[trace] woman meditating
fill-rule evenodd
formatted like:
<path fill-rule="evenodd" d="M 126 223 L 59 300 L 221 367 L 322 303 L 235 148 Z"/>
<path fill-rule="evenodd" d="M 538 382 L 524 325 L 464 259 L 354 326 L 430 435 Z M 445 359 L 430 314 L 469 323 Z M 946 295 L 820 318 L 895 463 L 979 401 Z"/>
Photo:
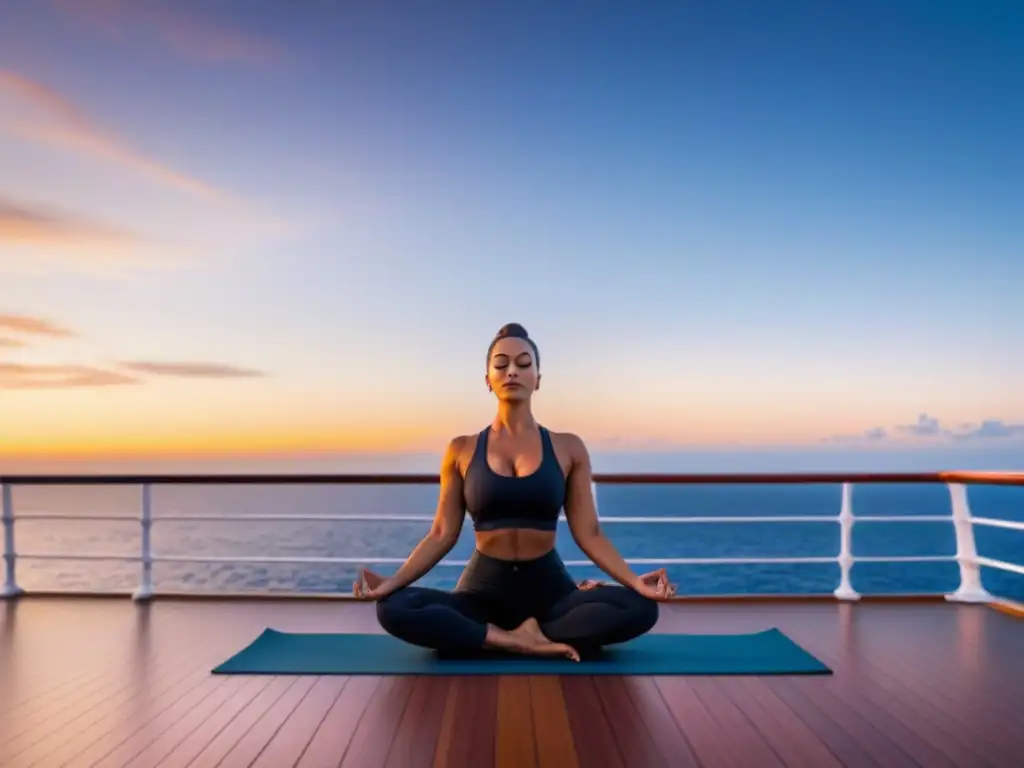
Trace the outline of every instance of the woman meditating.
<path fill-rule="evenodd" d="M 581 438 L 569 433 L 554 433 L 537 424 L 531 412 L 531 398 L 540 383 L 538 348 L 522 326 L 512 323 L 501 328 L 488 350 L 486 384 L 499 401 L 496 419 L 478 435 L 458 436 L 450 442 L 441 465 L 439 504 L 430 530 L 395 574 L 387 578 L 363 569 L 353 589 L 356 597 L 377 601 L 377 619 L 388 633 L 406 642 L 448 653 L 492 648 L 527 654 L 562 656 L 578 661 L 580 654 L 632 639 L 650 630 L 659 618 L 657 601 L 669 599 L 675 592 L 663 569 L 636 576 L 600 529 L 594 502 L 589 454 Z M 474 522 L 476 548 L 454 591 L 408 586 L 427 573 L 453 548 L 460 536 L 466 510 Z M 589 583 L 585 589 L 578 588 L 555 549 L 557 520 L 563 507 L 572 536 L 583 552 L 619 585 Z"/>

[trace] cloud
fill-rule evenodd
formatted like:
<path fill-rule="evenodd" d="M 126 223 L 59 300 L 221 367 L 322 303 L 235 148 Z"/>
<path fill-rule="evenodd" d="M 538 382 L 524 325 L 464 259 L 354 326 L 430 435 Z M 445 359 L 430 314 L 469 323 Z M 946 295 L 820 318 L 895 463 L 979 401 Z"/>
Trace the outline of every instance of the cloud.
<path fill-rule="evenodd" d="M 1024 423 L 1012 423 L 998 419 L 987 419 L 977 423 L 963 424 L 954 429 L 944 427 L 938 418 L 922 413 L 915 423 L 898 425 L 893 428 L 897 433 L 916 438 L 920 437 L 960 441 L 1009 438 L 1024 435 Z M 875 427 L 857 435 L 840 435 L 824 438 L 822 442 L 831 443 L 861 443 L 888 440 L 891 436 L 888 430 L 882 427 Z"/>
<path fill-rule="evenodd" d="M 1006 438 L 1024 434 L 1024 423 L 1013 424 L 997 419 L 987 419 L 976 425 L 965 425 L 958 431 L 950 432 L 951 436 L 959 440 Z"/>
<path fill-rule="evenodd" d="M 868 442 L 879 442 L 889 439 L 889 432 L 883 427 L 875 427 L 858 434 L 853 434 L 837 435 L 826 438 L 821 442 L 848 444 L 854 444 Z"/>
<path fill-rule="evenodd" d="M 0 329 L 7 331 L 30 335 L 37 335 L 60 338 L 73 338 L 76 334 L 71 330 L 56 324 L 44 318 L 29 316 L 9 314 L 0 314 Z"/>
<path fill-rule="evenodd" d="M 88 263 L 108 263 L 128 261 L 140 261 L 145 246 L 141 239 L 132 234 L 101 223 L 40 206 L 17 202 L 0 197 L 0 243 L 43 248 L 49 253 L 86 259 Z"/>
<path fill-rule="evenodd" d="M 167 377 L 213 379 L 257 378 L 267 376 L 265 372 L 221 362 L 197 361 L 167 361 L 133 360 L 111 365 L 65 364 L 40 364 L 0 363 L 0 389 L 56 389 L 102 387 L 132 384 L 144 384 L 148 377 Z M 53 338 L 79 338 L 76 332 L 42 317 L 12 314 L 0 314 L 0 331 L 23 335 Z M 0 348 L 23 346 L 22 340 L 2 336 L 0 340 Z"/>
<path fill-rule="evenodd" d="M 113 371 L 86 365 L 32 365 L 0 362 L 0 389 L 19 390 L 59 389 L 105 387 L 139 383 L 138 379 Z"/>
<path fill-rule="evenodd" d="M 916 423 L 904 425 L 897 425 L 896 430 L 905 434 L 916 436 L 936 436 L 942 434 L 943 431 L 940 426 L 939 420 L 924 413 L 919 415 Z"/>
<path fill-rule="evenodd" d="M 229 364 L 205 362 L 170 362 L 130 361 L 119 364 L 121 368 L 138 373 L 159 376 L 194 378 L 253 378 L 266 376 L 265 372 L 233 366 Z"/>
<path fill-rule="evenodd" d="M 141 34 L 154 36 L 164 44 L 187 58 L 205 63 L 252 62 L 272 62 L 281 60 L 285 55 L 283 47 L 275 41 L 249 34 L 214 20 L 210 15 L 186 11 L 179 3 L 158 5 L 130 0 L 53 0 L 56 7 L 77 20 L 110 37 Z"/>
<path fill-rule="evenodd" d="M 266 376 L 263 372 L 215 362 L 131 362 L 118 365 L 119 370 L 91 365 L 42 365 L 7 363 L 0 362 L 0 389 L 40 390 L 47 389 L 90 388 L 145 384 L 146 376 L 219 379 L 236 378 L 252 378 Z"/>
<path fill-rule="evenodd" d="M 58 148 L 112 163 L 165 186 L 205 199 L 223 203 L 233 203 L 229 195 L 205 182 L 146 156 L 96 124 L 71 101 L 46 85 L 8 70 L 0 70 L 0 97 L 6 96 L 13 104 L 14 109 L 8 110 L 14 117 L 0 117 L 0 130 L 33 142 Z"/>

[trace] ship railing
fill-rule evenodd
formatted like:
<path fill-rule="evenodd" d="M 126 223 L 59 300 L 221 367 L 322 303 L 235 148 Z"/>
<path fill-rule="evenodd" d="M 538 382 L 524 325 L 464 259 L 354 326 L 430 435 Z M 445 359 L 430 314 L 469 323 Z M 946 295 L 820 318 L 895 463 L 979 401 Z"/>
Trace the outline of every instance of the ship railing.
<path fill-rule="evenodd" d="M 838 564 L 841 578 L 833 596 L 842 601 L 857 601 L 863 596 L 851 586 L 851 570 L 855 563 L 894 563 L 957 562 L 960 582 L 956 590 L 944 596 L 949 601 L 972 603 L 1002 602 L 983 587 L 981 576 L 982 566 L 1024 576 L 1024 566 L 978 555 L 974 533 L 975 525 L 1024 532 L 1024 522 L 980 517 L 971 514 L 967 489 L 971 485 L 1024 486 L 1024 472 L 952 472 L 928 473 L 678 474 L 594 474 L 593 497 L 601 485 L 798 484 L 841 484 L 841 499 L 837 515 L 727 516 L 599 516 L 602 524 L 698 525 L 703 524 L 830 523 L 839 525 L 839 550 L 836 556 L 804 557 L 626 558 L 630 564 L 647 566 L 757 564 Z M 158 555 L 153 552 L 151 530 L 154 523 L 177 521 L 256 522 L 431 522 L 431 516 L 403 514 L 153 514 L 152 488 L 163 485 L 422 485 L 439 483 L 438 475 L 416 474 L 246 474 L 238 475 L 24 475 L 0 477 L 0 508 L 4 539 L 4 579 L 0 599 L 24 595 L 15 575 L 18 560 L 94 560 L 139 562 L 141 583 L 131 596 L 138 601 L 154 597 L 153 567 L 154 563 L 257 564 L 331 564 L 354 565 L 401 564 L 405 558 L 383 557 Z M 125 515 L 79 514 L 40 512 L 16 514 L 13 497 L 15 486 L 137 486 L 141 489 L 139 554 L 18 552 L 15 545 L 15 522 L 21 520 L 80 521 L 122 521 L 136 519 Z M 886 523 L 950 523 L 954 528 L 956 549 L 955 555 L 855 556 L 852 551 L 853 529 L 857 522 Z M 945 483 L 950 496 L 950 515 L 855 515 L 853 501 L 853 486 L 868 483 Z M 463 567 L 467 561 L 443 558 L 441 567 Z M 568 561 L 568 566 L 591 565 L 589 561 Z"/>

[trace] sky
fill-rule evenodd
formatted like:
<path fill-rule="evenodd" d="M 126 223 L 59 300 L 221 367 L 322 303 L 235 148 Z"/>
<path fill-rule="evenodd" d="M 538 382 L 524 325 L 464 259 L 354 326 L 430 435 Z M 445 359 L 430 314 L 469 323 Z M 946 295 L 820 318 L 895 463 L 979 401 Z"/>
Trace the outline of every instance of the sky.
<path fill-rule="evenodd" d="M 578 432 L 594 450 L 645 456 L 658 453 L 951 451 L 964 464 L 1024 465 L 1024 98 L 1024 6 L 1014 2 L 740 2 L 734 0 L 634 3 L 609 0 L 284 3 L 264 0 L 7 0 L 0 9 L 0 467 L 110 458 L 312 460 L 337 454 L 438 453 L 451 436 L 481 430 L 495 410 L 484 384 L 486 346 L 500 325 L 523 323 L 540 346 L 543 381 L 535 402 L 538 419 L 552 429 Z"/>

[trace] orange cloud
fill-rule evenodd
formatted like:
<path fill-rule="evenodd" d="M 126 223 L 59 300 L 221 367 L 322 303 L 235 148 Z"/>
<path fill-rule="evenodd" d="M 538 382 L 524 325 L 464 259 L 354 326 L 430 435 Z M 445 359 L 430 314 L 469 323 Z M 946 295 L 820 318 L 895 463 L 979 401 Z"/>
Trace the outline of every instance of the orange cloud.
<path fill-rule="evenodd" d="M 135 361 L 122 363 L 120 367 L 138 373 L 160 376 L 195 378 L 244 378 L 263 377 L 265 373 L 257 370 L 242 368 L 227 364 L 219 363 L 195 362 L 162 362 Z"/>
<path fill-rule="evenodd" d="M 113 258 L 128 259 L 141 243 L 135 236 L 112 227 L 55 211 L 13 202 L 0 197 L 0 243 L 47 247 L 59 252 L 72 251 L 98 256 L 106 262 Z"/>
<path fill-rule="evenodd" d="M 47 86 L 8 70 L 0 70 L 0 97 L 7 96 L 14 106 L 13 113 L 19 116 L 0 118 L 0 130 L 30 141 L 63 149 L 113 163 L 163 185 L 210 200 L 225 203 L 232 201 L 228 195 L 203 181 L 178 171 L 144 155 L 95 124 L 75 104 Z"/>
<path fill-rule="evenodd" d="M 110 386 L 139 383 L 138 379 L 113 371 L 86 365 L 32 365 L 0 362 L 0 389 L 19 389 L 23 390 L 58 389 Z"/>
<path fill-rule="evenodd" d="M 190 13 L 177 4 L 166 3 L 162 6 L 126 0 L 55 0 L 56 7 L 83 23 L 112 37 L 128 34 L 138 33 L 154 35 L 164 43 L 186 57 L 208 63 L 277 61 L 284 57 L 284 49 L 277 42 L 247 34 L 216 22 L 206 14 Z"/>
<path fill-rule="evenodd" d="M 0 329 L 24 334 L 66 338 L 75 336 L 74 332 L 43 318 L 29 316 L 8 314 L 0 314 Z M 17 345 L 18 341 L 13 343 Z"/>
<path fill-rule="evenodd" d="M 111 368 L 106 366 L 53 364 L 47 365 L 0 363 L 0 389 L 57 389 L 93 387 L 144 383 L 147 376 L 216 379 L 264 377 L 265 372 L 221 362 L 193 361 L 151 361 L 137 360 L 123 362 Z M 18 334 L 62 338 L 77 338 L 77 333 L 44 318 L 24 315 L 0 314 L 0 330 Z M 0 348 L 24 346 L 20 340 L 0 336 Z"/>

